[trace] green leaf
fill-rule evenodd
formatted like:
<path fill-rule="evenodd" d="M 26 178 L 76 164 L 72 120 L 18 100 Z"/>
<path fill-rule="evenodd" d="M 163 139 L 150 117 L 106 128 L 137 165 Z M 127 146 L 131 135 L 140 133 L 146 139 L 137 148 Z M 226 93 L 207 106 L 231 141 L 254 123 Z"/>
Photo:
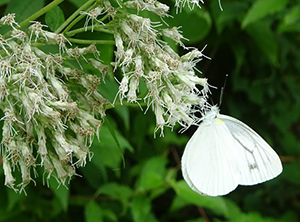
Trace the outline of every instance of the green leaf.
<path fill-rule="evenodd" d="M 287 4 L 288 0 L 257 0 L 259 1 L 255 1 L 247 13 L 242 23 L 242 28 L 244 28 L 250 24 L 253 23 L 266 16 L 282 9 Z"/>
<path fill-rule="evenodd" d="M 0 6 L 1 6 L 10 2 L 10 0 L 0 0 Z"/>
<path fill-rule="evenodd" d="M 4 208 L 0 208 L 0 220 L 1 222 L 4 221 L 19 221 L 16 218 L 20 216 L 22 216 L 22 211 L 19 209 L 12 211 L 8 211 Z M 24 217 L 24 214 L 23 215 Z"/>
<path fill-rule="evenodd" d="M 58 182 L 53 178 L 52 177 L 49 181 L 51 190 L 52 190 L 55 196 L 58 200 L 61 205 L 63 210 L 66 211 L 67 211 L 69 202 L 69 191 L 67 187 L 58 184 Z"/>
<path fill-rule="evenodd" d="M 249 98 L 254 104 L 261 105 L 264 103 L 264 87 L 263 89 L 262 84 L 255 84 L 254 86 L 254 84 L 247 90 L 249 90 L 248 94 Z"/>
<path fill-rule="evenodd" d="M 247 4 L 245 2 L 237 1 L 236 2 L 224 3 L 223 6 L 224 10 L 222 11 L 218 10 L 220 9 L 216 7 L 213 8 L 216 19 L 215 26 L 216 24 L 217 33 L 220 34 L 221 34 L 222 30 L 228 26 L 233 25 L 233 21 L 235 20 L 239 20 L 237 19 L 242 16 L 247 8 Z"/>
<path fill-rule="evenodd" d="M 148 172 L 154 172 L 161 176 L 164 176 L 166 170 L 165 167 L 168 161 L 167 160 L 164 156 L 156 156 L 158 157 L 154 157 L 147 160 L 144 165 L 142 169 L 142 174 Z"/>
<path fill-rule="evenodd" d="M 180 209 L 189 205 L 190 205 L 190 202 L 181 197 L 180 197 L 177 195 L 176 195 L 172 202 L 172 204 L 170 208 L 171 213 L 172 212 L 176 212 L 180 210 Z"/>
<path fill-rule="evenodd" d="M 130 120 L 129 107 L 125 106 L 121 106 L 114 108 L 114 111 L 120 116 L 124 123 L 125 129 L 125 130 L 129 130 L 130 126 Z"/>
<path fill-rule="evenodd" d="M 16 15 L 16 16 L 15 20 L 20 23 L 21 22 L 34 13 L 41 9 L 44 5 L 44 0 L 22 0 L 24 1 L 16 0 L 11 0 L 7 6 L 7 7 L 4 14 L 11 13 L 15 13 Z"/>
<path fill-rule="evenodd" d="M 285 179 L 285 180 L 290 182 L 299 186 L 300 184 L 300 170 L 299 172 L 300 167 L 300 163 L 298 162 L 295 162 L 291 163 L 285 164 L 283 174 L 282 172 L 281 178 Z"/>
<path fill-rule="evenodd" d="M 278 29 L 279 32 L 294 32 L 292 31 L 300 32 L 300 5 L 299 5 L 290 9 L 290 11 L 285 15 L 283 20 L 279 26 Z"/>
<path fill-rule="evenodd" d="M 122 150 L 117 137 L 113 127 L 110 123 L 109 119 L 110 118 L 106 117 L 106 123 L 107 127 L 109 130 L 119 149 Z"/>
<path fill-rule="evenodd" d="M 231 220 L 227 220 L 230 221 L 235 218 L 239 218 L 239 215 L 242 213 L 239 208 L 233 201 L 226 199 L 222 197 L 215 197 L 203 196 L 198 194 L 193 191 L 186 185 L 185 187 L 184 182 L 185 181 L 179 181 L 177 185 L 175 185 L 176 187 L 176 191 L 177 193 L 182 192 L 182 196 L 181 194 L 176 196 L 173 201 L 171 207 L 171 212 L 177 212 L 182 208 L 192 204 L 206 208 L 210 209 L 211 210 L 216 214 L 218 215 L 222 215 Z M 186 191 L 182 191 L 185 190 L 186 188 Z"/>
<path fill-rule="evenodd" d="M 60 27 L 60 26 L 65 20 L 64 14 L 62 10 L 61 10 L 59 6 L 56 6 L 46 13 L 45 17 L 45 21 L 49 28 L 53 31 L 54 31 Z"/>
<path fill-rule="evenodd" d="M 15 192 L 14 190 L 10 189 L 8 191 L 7 189 L 8 199 L 8 204 L 7 208 L 9 211 L 13 209 L 18 202 L 23 199 L 24 199 L 21 195 Z"/>
<path fill-rule="evenodd" d="M 230 214 L 229 209 L 223 197 L 216 197 L 204 196 L 200 195 L 194 191 L 187 185 L 185 181 L 181 180 L 175 184 L 174 190 L 176 191 L 178 196 L 182 198 L 189 203 L 192 204 L 199 206 L 205 207 L 210 209 L 214 212 L 219 215 L 222 215 L 226 217 Z"/>
<path fill-rule="evenodd" d="M 171 14 L 175 19 L 168 19 L 167 21 L 171 28 L 173 26 L 178 27 L 182 26 L 182 33 L 185 38 L 189 39 L 189 41 L 187 41 L 183 40 L 184 43 L 188 43 L 190 44 L 195 43 L 202 40 L 209 32 L 211 28 L 212 24 L 211 18 L 209 13 L 203 9 L 199 10 L 192 10 L 192 11 L 187 8 L 183 8 L 182 12 L 177 14 L 175 8 L 171 13 Z"/>
<path fill-rule="evenodd" d="M 123 209 L 123 213 L 125 213 L 126 207 L 128 206 L 129 198 L 132 195 L 133 191 L 127 186 L 115 183 L 104 184 L 101 188 L 98 189 L 97 194 L 102 195 L 107 195 L 111 197 L 120 201 L 122 205 Z"/>
<path fill-rule="evenodd" d="M 246 56 L 247 50 L 245 46 L 241 44 L 234 44 L 232 48 L 233 52 L 234 52 L 236 65 L 235 64 L 235 69 L 232 75 L 230 75 L 230 78 L 232 82 L 232 87 L 233 91 L 243 91 L 248 92 L 249 84 L 249 80 L 245 75 L 241 75 L 241 71 L 246 59 L 248 58 Z"/>
<path fill-rule="evenodd" d="M 205 222 L 207 221 L 203 218 L 199 218 L 197 219 L 193 219 L 185 221 L 186 222 Z"/>
<path fill-rule="evenodd" d="M 8 188 L 3 186 L 5 185 L 3 184 L 0 185 L 1 190 L 0 201 L 0 221 L 16 221 L 15 218 L 21 214 L 22 214 L 22 212 L 20 208 L 18 207 L 12 210 L 11 207 L 16 204 L 15 203 L 16 195 L 24 201 L 25 198 L 21 195 L 17 193 L 13 194 L 14 191 L 12 190 L 8 190 Z M 1 181 L 4 181 L 4 177 L 0 176 Z M 8 195 L 7 197 L 6 193 L 8 193 Z M 2 168 L 3 170 L 2 165 L 0 168 Z M 14 196 L 15 197 L 10 197 L 10 196 Z M 10 191 L 11 194 L 9 194 Z M 9 200 L 9 204 L 8 202 Z"/>
<path fill-rule="evenodd" d="M 116 128 L 113 127 L 115 136 L 118 140 L 119 146 L 117 145 L 116 140 L 115 140 L 107 126 L 108 125 L 103 125 L 101 129 L 100 135 L 100 139 L 101 143 L 95 140 L 93 144 L 91 149 L 94 153 L 94 156 L 92 160 L 93 163 L 99 161 L 101 161 L 104 165 L 113 169 L 119 169 L 122 158 L 123 153 L 127 148 L 129 151 L 133 151 L 133 148 L 125 138 L 118 132 Z"/>
<path fill-rule="evenodd" d="M 178 136 L 178 134 L 174 132 L 176 131 L 178 132 L 181 129 L 179 128 L 178 128 L 179 130 L 177 131 L 176 126 L 175 128 L 171 130 L 167 129 L 164 132 L 164 136 L 165 134 L 163 141 L 162 139 L 162 143 L 166 146 L 168 146 L 168 144 L 171 144 L 179 146 L 185 146 L 190 138 L 183 136 Z"/>
<path fill-rule="evenodd" d="M 111 102 L 113 102 L 118 91 L 119 86 L 117 82 L 113 79 L 106 79 L 106 82 L 100 86 L 98 88 L 99 92 L 106 98 Z M 103 53 L 101 50 L 101 54 Z"/>
<path fill-rule="evenodd" d="M 284 17 L 284 23 L 289 24 L 295 23 L 300 21 L 300 5 L 296 6 L 292 8 L 291 9 Z"/>
<path fill-rule="evenodd" d="M 105 208 L 102 208 L 103 215 L 104 221 L 114 222 L 118 222 L 118 218 L 116 214 L 115 214 L 113 210 Z"/>
<path fill-rule="evenodd" d="M 136 113 L 136 114 L 132 120 L 133 122 L 131 125 L 132 131 L 134 132 L 131 132 L 135 135 L 134 140 L 134 141 L 136 145 L 136 153 L 140 153 L 142 155 L 146 154 L 142 151 L 140 150 L 144 150 L 147 147 L 148 143 L 147 138 L 146 140 L 147 135 L 151 134 L 152 138 L 154 127 L 151 132 L 150 134 L 149 131 L 149 126 L 153 125 L 154 116 L 151 120 L 151 118 L 149 118 L 149 116 L 153 116 L 155 115 L 153 113 L 149 112 L 145 114 L 141 112 Z"/>
<path fill-rule="evenodd" d="M 102 222 L 103 220 L 103 213 L 101 207 L 95 202 L 93 201 L 89 201 L 85 208 L 85 221 L 88 222 Z"/>
<path fill-rule="evenodd" d="M 88 1 L 86 0 L 67 0 L 72 3 L 77 7 L 79 8 L 80 7 Z"/>
<path fill-rule="evenodd" d="M 155 172 L 145 172 L 147 173 L 142 173 L 139 182 L 139 187 L 146 190 L 154 189 L 155 188 L 161 186 L 165 183 L 163 179 L 162 179 L 160 175 L 159 175 Z"/>
<path fill-rule="evenodd" d="M 243 214 L 239 214 L 239 216 L 234 218 L 235 219 L 231 219 L 230 222 L 253 222 L 251 221 L 260 222 L 284 222 L 280 219 L 270 218 L 264 217 L 258 213 L 256 212 L 250 212 L 252 213 Z"/>
<path fill-rule="evenodd" d="M 90 164 L 86 164 L 86 166 L 80 170 L 82 173 L 82 175 L 88 182 L 93 188 L 98 189 L 100 184 L 106 183 L 108 180 L 108 173 L 101 157 L 97 155 L 94 155 Z"/>
<path fill-rule="evenodd" d="M 246 31 L 252 38 L 257 45 L 268 58 L 270 62 L 274 65 L 277 65 L 278 55 L 278 43 L 274 34 L 269 25 L 263 22 L 258 22 L 260 23 L 254 23 L 248 26 L 247 25 Z"/>
<path fill-rule="evenodd" d="M 149 200 L 146 196 L 140 195 L 138 195 L 133 198 L 131 206 L 131 213 L 133 217 L 133 221 L 136 222 L 141 222 L 146 221 L 146 220 L 150 213 L 151 208 L 151 204 Z"/>
<path fill-rule="evenodd" d="M 139 179 L 136 184 L 136 187 L 138 187 L 138 189 L 147 190 L 153 189 L 162 186 L 165 182 L 166 169 L 167 159 L 163 156 L 158 156 L 147 160 L 143 165 L 141 171 Z"/>
<path fill-rule="evenodd" d="M 159 222 L 159 221 L 151 211 L 150 213 L 147 217 L 145 222 Z"/>
<path fill-rule="evenodd" d="M 98 87 L 98 89 L 101 94 L 102 95 L 112 103 L 115 99 L 117 93 L 119 89 L 119 86 L 117 82 L 113 79 L 106 78 L 105 81 L 105 83 Z M 125 127 L 126 130 L 128 130 L 130 125 L 129 110 L 130 109 L 126 106 L 118 106 L 120 107 L 115 107 L 114 110 L 121 118 L 123 120 Z M 101 50 L 103 49 L 99 47 L 101 52 L 101 55 L 105 53 L 106 57 L 103 58 L 106 58 L 107 56 L 111 59 L 113 59 L 109 57 L 112 57 L 110 53 L 113 53 L 113 48 L 110 44 L 109 46 L 111 47 L 105 48 L 104 47 L 105 51 Z M 116 101 L 118 101 L 118 98 L 116 98 Z M 109 50 L 110 48 L 111 50 L 111 51 Z M 111 76 L 106 76 L 109 77 Z"/>

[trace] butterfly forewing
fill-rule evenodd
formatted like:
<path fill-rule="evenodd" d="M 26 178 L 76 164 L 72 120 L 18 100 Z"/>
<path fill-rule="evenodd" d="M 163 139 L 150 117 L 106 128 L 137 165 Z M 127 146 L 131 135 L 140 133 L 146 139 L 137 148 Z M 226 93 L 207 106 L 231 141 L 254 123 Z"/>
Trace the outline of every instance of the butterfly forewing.
<path fill-rule="evenodd" d="M 241 177 L 240 178 L 239 184 L 244 185 L 252 185 L 266 181 L 271 179 L 279 175 L 282 171 L 282 165 L 279 157 L 274 150 L 270 147 L 266 141 L 253 130 L 245 124 L 238 120 L 229 116 L 224 115 L 220 115 L 220 117 L 225 123 L 233 137 L 235 141 L 235 146 L 238 151 L 239 155 L 239 165 Z"/>
<path fill-rule="evenodd" d="M 203 192 L 199 191 L 196 187 L 192 182 L 187 172 L 186 164 L 185 166 L 186 161 L 182 159 L 182 167 L 181 165 L 182 170 L 182 174 L 184 179 L 191 189 L 198 193 L 202 195 L 206 195 Z M 185 157 L 187 156 L 186 154 Z"/>
<path fill-rule="evenodd" d="M 202 122 L 186 146 L 182 159 L 182 169 L 184 177 L 190 187 L 197 192 L 212 196 L 224 195 L 236 188 L 240 180 L 240 173 L 234 144 L 234 140 L 228 129 L 224 123 L 217 119 L 215 119 L 211 122 Z"/>

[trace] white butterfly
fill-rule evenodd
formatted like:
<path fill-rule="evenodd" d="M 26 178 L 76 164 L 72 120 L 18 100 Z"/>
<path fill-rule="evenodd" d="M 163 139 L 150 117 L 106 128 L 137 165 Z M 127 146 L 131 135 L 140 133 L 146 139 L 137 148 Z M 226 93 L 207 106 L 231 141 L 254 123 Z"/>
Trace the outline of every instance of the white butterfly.
<path fill-rule="evenodd" d="M 230 116 L 219 114 L 219 108 L 213 105 L 210 110 L 203 116 L 203 120 L 197 130 L 188 142 L 184 151 L 182 158 L 182 170 L 183 176 L 188 185 L 195 191 L 202 194 L 213 196 L 225 195 L 232 191 L 239 185 L 254 185 L 271 179 L 279 175 L 282 171 L 282 165 L 279 157 L 273 149 L 268 144 L 268 143 L 249 127 L 240 121 Z"/>

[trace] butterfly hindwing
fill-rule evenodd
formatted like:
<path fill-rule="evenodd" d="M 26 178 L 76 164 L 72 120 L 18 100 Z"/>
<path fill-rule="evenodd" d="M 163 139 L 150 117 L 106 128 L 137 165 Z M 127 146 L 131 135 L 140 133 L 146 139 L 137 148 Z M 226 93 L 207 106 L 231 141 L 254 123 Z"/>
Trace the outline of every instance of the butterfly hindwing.
<path fill-rule="evenodd" d="M 224 121 L 235 141 L 235 145 L 239 153 L 239 163 L 240 171 L 241 175 L 239 184 L 244 185 L 252 185 L 266 181 L 271 179 L 279 175 L 282 171 L 282 165 L 279 157 L 276 153 L 263 138 L 259 135 L 253 130 L 245 124 L 238 120 L 229 116 L 219 114 L 220 118 Z"/>

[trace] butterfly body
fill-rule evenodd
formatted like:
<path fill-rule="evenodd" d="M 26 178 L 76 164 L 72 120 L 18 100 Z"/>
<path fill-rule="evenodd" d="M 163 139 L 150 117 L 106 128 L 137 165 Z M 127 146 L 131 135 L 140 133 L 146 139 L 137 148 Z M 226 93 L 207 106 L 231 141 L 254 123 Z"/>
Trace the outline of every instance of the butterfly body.
<path fill-rule="evenodd" d="M 182 169 L 183 177 L 191 188 L 198 193 L 213 196 L 225 195 L 232 191 L 239 185 L 252 185 L 264 182 L 273 178 L 280 174 L 282 170 L 282 166 L 279 158 L 275 151 L 254 131 L 244 123 L 230 116 L 220 114 L 218 106 L 212 106 L 210 111 L 203 116 L 203 120 L 196 131 L 187 144 L 182 159 Z"/>

